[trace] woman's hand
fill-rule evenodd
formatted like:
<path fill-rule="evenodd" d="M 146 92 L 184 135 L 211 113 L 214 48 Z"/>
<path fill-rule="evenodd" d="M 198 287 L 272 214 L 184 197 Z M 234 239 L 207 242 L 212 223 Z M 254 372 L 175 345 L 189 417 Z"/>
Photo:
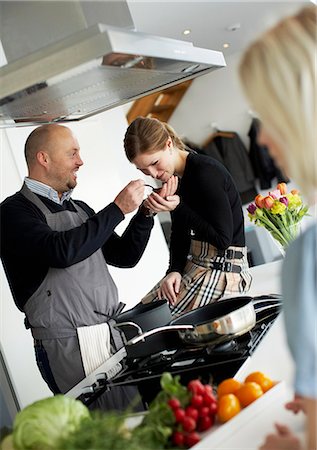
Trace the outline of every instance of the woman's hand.
<path fill-rule="evenodd" d="M 179 205 L 180 201 L 179 195 L 175 195 L 169 196 L 165 199 L 158 194 L 154 192 L 145 200 L 144 201 L 143 205 L 151 210 L 151 211 L 156 213 L 161 212 L 168 212 L 172 211 Z"/>
<path fill-rule="evenodd" d="M 305 403 L 303 397 L 297 394 L 295 394 L 294 398 L 295 399 L 290 402 L 286 403 L 285 408 L 292 411 L 296 414 L 301 411 L 305 412 L 304 413 L 308 412 L 306 410 Z"/>
<path fill-rule="evenodd" d="M 264 444 L 258 450 L 301 450 L 301 446 L 300 441 L 297 436 L 295 436 L 287 426 L 276 423 L 275 426 L 277 433 L 267 434 Z"/>
<path fill-rule="evenodd" d="M 159 190 L 155 190 L 144 202 L 144 206 L 156 213 L 161 212 L 172 211 L 180 204 L 180 199 L 178 195 L 175 195 L 178 185 L 178 179 L 175 175 L 169 178 L 169 179 Z"/>
<path fill-rule="evenodd" d="M 258 450 L 301 450 L 301 446 L 300 441 L 291 431 L 287 426 L 279 424 L 275 424 L 276 429 L 277 433 L 267 435 L 264 444 Z"/>
<path fill-rule="evenodd" d="M 171 176 L 168 180 L 168 181 L 164 183 L 160 190 L 156 191 L 161 197 L 165 198 L 171 196 L 173 196 L 177 190 L 178 184 L 178 177 L 176 176 Z"/>
<path fill-rule="evenodd" d="M 176 302 L 178 293 L 179 293 L 182 276 L 179 272 L 171 272 L 162 280 L 158 293 L 159 300 L 160 299 L 167 299 L 173 306 Z"/>

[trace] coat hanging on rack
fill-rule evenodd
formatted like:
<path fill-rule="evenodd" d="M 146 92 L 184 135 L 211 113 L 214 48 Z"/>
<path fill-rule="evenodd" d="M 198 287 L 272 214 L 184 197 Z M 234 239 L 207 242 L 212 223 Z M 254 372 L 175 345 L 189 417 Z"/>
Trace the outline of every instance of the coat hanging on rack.
<path fill-rule="evenodd" d="M 280 169 L 276 167 L 273 160 L 269 154 L 267 147 L 258 144 L 257 139 L 261 124 L 259 120 L 253 117 L 251 124 L 248 134 L 250 138 L 250 149 L 249 153 L 250 159 L 255 176 L 259 179 L 260 187 L 262 189 L 268 189 L 272 187 L 272 181 L 275 177 L 278 183 L 283 182 L 289 182 L 289 179 L 282 173 Z"/>
<path fill-rule="evenodd" d="M 235 182 L 243 204 L 252 201 L 257 194 L 254 183 L 255 182 L 255 178 L 247 150 L 239 136 L 236 132 L 217 130 L 208 138 L 203 148 L 203 152 L 221 162 L 231 174 Z"/>

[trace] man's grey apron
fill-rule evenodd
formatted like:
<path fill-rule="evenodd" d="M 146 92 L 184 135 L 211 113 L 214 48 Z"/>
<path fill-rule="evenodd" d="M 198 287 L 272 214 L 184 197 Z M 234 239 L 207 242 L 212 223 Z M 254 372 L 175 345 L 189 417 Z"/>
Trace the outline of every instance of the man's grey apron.
<path fill-rule="evenodd" d="M 118 294 L 116 286 L 109 272 L 101 248 L 85 260 L 65 268 L 49 268 L 47 275 L 39 287 L 28 300 L 24 308 L 34 339 L 40 340 L 45 349 L 54 379 L 60 391 L 64 394 L 85 377 L 76 328 L 94 325 L 104 322 L 100 315 L 95 314 L 94 310 L 113 317 L 116 313 L 118 306 Z M 72 201 L 76 212 L 66 210 L 52 214 L 42 201 L 24 185 L 21 190 L 22 194 L 42 211 L 50 228 L 55 231 L 66 231 L 79 226 L 87 220 L 88 215 Z M 109 324 L 114 345 L 116 350 L 123 346 L 119 332 L 112 327 L 113 321 L 109 320 Z"/>

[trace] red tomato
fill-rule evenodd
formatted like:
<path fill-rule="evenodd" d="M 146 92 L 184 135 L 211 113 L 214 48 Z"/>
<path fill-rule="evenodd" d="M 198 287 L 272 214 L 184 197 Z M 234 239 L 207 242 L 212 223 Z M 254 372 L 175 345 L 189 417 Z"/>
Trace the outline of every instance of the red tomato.
<path fill-rule="evenodd" d="M 190 432 L 195 430 L 196 428 L 196 421 L 191 417 L 185 416 L 182 422 L 182 426 L 184 430 L 185 431 Z"/>
<path fill-rule="evenodd" d="M 190 381 L 187 386 L 187 389 L 194 394 L 196 394 L 203 395 L 205 392 L 205 388 L 201 381 L 197 379 Z"/>
<path fill-rule="evenodd" d="M 218 409 L 218 407 L 217 402 L 213 402 L 215 403 L 211 403 L 209 407 L 210 411 L 211 416 L 212 415 L 215 415 L 217 413 Z"/>
<path fill-rule="evenodd" d="M 191 405 L 197 407 L 199 407 L 203 405 L 204 398 L 203 396 L 198 394 L 194 394 L 192 397 L 191 401 Z"/>
<path fill-rule="evenodd" d="M 198 424 L 198 430 L 202 432 L 202 431 L 206 431 L 208 429 L 212 426 L 214 422 L 212 418 L 209 416 L 203 416 L 205 417 L 200 417 Z"/>
<path fill-rule="evenodd" d="M 174 410 L 173 409 L 175 419 L 177 423 L 182 423 L 182 422 L 185 417 L 185 410 L 181 408 L 179 408 Z"/>
<path fill-rule="evenodd" d="M 175 445 L 180 447 L 184 445 L 185 439 L 185 437 L 183 433 L 179 431 L 175 431 L 172 436 L 172 441 Z"/>
<path fill-rule="evenodd" d="M 198 433 L 194 432 L 192 432 L 185 436 L 185 444 L 189 447 L 191 447 L 197 444 L 201 439 Z"/>
<path fill-rule="evenodd" d="M 208 393 L 213 394 L 213 389 L 211 385 L 207 384 L 205 386 L 204 384 L 205 393 Z"/>
<path fill-rule="evenodd" d="M 173 410 L 177 409 L 181 407 L 181 404 L 179 400 L 175 397 L 174 397 L 169 400 L 168 399 L 168 404 Z"/>
<path fill-rule="evenodd" d="M 193 406 L 188 406 L 185 410 L 186 417 L 187 416 L 191 417 L 195 420 L 197 420 L 199 415 L 199 411 Z"/>
<path fill-rule="evenodd" d="M 210 408 L 207 406 L 202 406 L 199 410 L 199 417 L 209 416 L 210 414 Z"/>
<path fill-rule="evenodd" d="M 205 406 L 209 406 L 214 403 L 216 402 L 216 401 L 215 397 L 211 394 L 210 393 L 206 393 L 203 397 L 203 403 Z"/>

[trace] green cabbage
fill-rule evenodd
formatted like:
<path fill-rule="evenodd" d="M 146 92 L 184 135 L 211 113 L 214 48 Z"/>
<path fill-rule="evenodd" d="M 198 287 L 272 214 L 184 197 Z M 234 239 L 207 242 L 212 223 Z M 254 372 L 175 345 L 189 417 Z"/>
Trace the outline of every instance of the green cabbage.
<path fill-rule="evenodd" d="M 82 420 L 90 417 L 90 413 L 87 407 L 77 400 L 61 395 L 56 396 L 40 400 L 28 406 L 18 413 L 15 418 L 13 428 L 13 442 L 16 450 L 48 450 L 57 449 L 58 440 L 67 436 L 78 428 Z"/>

